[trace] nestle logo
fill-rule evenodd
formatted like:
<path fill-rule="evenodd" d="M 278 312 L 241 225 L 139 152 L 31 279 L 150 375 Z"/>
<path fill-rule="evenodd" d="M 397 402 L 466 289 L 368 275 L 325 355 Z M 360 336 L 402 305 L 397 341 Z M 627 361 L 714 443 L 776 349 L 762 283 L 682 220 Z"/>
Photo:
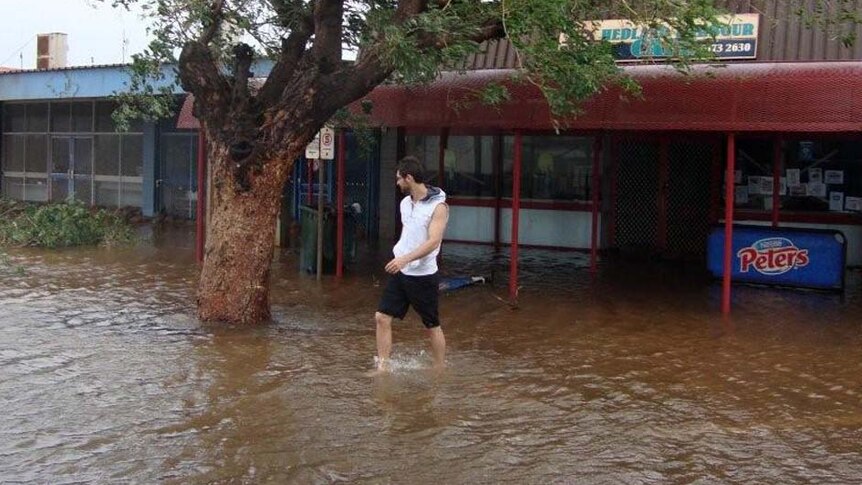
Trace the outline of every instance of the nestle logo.
<path fill-rule="evenodd" d="M 740 260 L 740 272 L 747 273 L 751 269 L 765 275 L 779 275 L 796 268 L 807 266 L 810 261 L 807 249 L 800 249 L 794 245 L 792 241 L 786 238 L 774 237 L 759 240 L 751 245 L 738 251 L 737 255 Z"/>

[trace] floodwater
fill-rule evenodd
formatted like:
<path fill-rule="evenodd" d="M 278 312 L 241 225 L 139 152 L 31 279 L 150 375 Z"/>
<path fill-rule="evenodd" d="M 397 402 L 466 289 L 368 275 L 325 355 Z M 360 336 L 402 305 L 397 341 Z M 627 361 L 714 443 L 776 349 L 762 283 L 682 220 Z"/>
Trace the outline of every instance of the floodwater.
<path fill-rule="evenodd" d="M 0 284 L 0 482 L 79 483 L 717 483 L 859 483 L 862 478 L 862 294 L 859 272 L 849 272 L 846 295 L 737 287 L 733 319 L 718 316 L 719 288 L 692 269 L 656 264 L 607 263 L 593 280 L 581 254 L 527 251 L 522 261 L 524 276 L 519 309 L 505 304 L 504 257 L 494 260 L 490 248 L 449 245 L 444 250 L 445 272 L 496 274 L 496 282 L 445 295 L 441 308 L 449 349 L 449 370 L 440 376 L 429 371 L 430 357 L 422 327 L 414 315 L 394 328 L 396 369 L 390 376 L 366 378 L 375 353 L 372 317 L 384 272 L 356 269 L 341 283 L 328 279 L 321 283 L 296 271 L 296 254 L 284 253 L 277 259 L 273 296 L 275 322 L 255 329 L 198 324 L 191 309 L 196 271 L 189 238 L 173 237 L 127 249 L 11 250 Z"/>

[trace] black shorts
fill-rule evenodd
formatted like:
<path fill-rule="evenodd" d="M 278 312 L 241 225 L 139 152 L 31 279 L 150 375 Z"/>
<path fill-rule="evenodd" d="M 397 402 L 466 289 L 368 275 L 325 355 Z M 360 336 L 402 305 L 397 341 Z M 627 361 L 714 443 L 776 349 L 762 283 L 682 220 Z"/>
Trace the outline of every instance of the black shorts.
<path fill-rule="evenodd" d="M 409 276 L 400 272 L 391 276 L 384 291 L 378 306 L 378 312 L 400 319 L 404 318 L 410 306 L 419 314 L 425 327 L 429 329 L 439 326 L 438 304 L 439 298 L 438 284 L 439 280 L 437 274 L 421 276 Z"/>

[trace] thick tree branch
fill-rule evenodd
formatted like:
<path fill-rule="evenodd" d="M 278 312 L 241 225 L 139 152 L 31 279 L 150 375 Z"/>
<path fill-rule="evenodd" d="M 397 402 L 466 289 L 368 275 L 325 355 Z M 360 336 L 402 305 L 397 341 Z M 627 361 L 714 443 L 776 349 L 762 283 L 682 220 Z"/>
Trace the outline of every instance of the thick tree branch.
<path fill-rule="evenodd" d="M 230 94 L 230 86 L 219 70 L 208 46 L 199 42 L 189 42 L 184 46 L 179 59 L 179 76 L 183 89 L 195 95 L 195 116 L 205 121 L 212 119 L 220 119 L 224 116 Z"/>
<path fill-rule="evenodd" d="M 247 105 L 249 100 L 249 79 L 252 77 L 251 66 L 253 60 L 254 52 L 252 48 L 246 44 L 241 43 L 234 47 L 234 71 L 232 83 L 232 99 L 234 105 Z"/>
<path fill-rule="evenodd" d="M 225 0 L 215 0 L 210 8 L 212 16 L 209 20 L 209 25 L 206 25 L 201 35 L 200 42 L 202 44 L 207 45 L 212 42 L 221 26 L 223 18 Z"/>
<path fill-rule="evenodd" d="M 368 94 L 378 85 L 387 79 L 393 72 L 392 68 L 386 66 L 380 58 L 374 51 L 367 51 L 365 55 L 353 65 L 344 67 L 325 81 L 325 87 L 320 91 L 327 93 L 325 98 L 319 101 L 321 112 L 334 114 L 337 110 Z"/>
<path fill-rule="evenodd" d="M 277 61 L 260 91 L 258 97 L 263 106 L 270 107 L 278 100 L 285 87 L 294 75 L 306 51 L 306 46 L 313 30 L 313 21 L 309 15 L 303 24 L 296 30 L 292 31 L 288 37 L 282 41 L 282 47 Z"/>
<path fill-rule="evenodd" d="M 325 75 L 334 71 L 341 63 L 342 42 L 343 0 L 318 0 L 314 9 L 314 41 L 313 52 L 319 71 Z"/>

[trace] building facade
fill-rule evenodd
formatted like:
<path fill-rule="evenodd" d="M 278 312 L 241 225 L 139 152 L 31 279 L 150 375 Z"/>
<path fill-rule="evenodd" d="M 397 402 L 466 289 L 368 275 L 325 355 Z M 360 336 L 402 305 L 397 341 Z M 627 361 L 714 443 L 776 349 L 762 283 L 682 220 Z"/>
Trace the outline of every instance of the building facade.
<path fill-rule="evenodd" d="M 453 105 L 452 101 L 491 82 L 506 82 L 518 59 L 508 41 L 491 42 L 465 62 L 466 75 L 448 73 L 428 87 L 381 86 L 372 93 L 375 121 L 382 126 L 374 153 L 363 153 L 353 141 L 348 155 L 347 203 L 357 202 L 363 208 L 362 235 L 387 242 L 398 235 L 398 220 L 394 168 L 397 158 L 414 154 L 425 162 L 433 183 L 448 191 L 452 214 L 447 240 L 500 245 L 511 243 L 515 140 L 521 157 L 518 241 L 521 245 L 580 250 L 594 248 L 685 259 L 704 258 L 707 234 L 723 217 L 728 136 L 734 135 L 734 207 L 737 222 L 782 227 L 839 228 L 848 238 L 848 264 L 862 265 L 862 45 L 844 46 L 838 37 L 817 28 L 808 29 L 787 0 L 723 2 L 740 17 L 738 30 L 731 29 L 714 46 L 718 59 L 685 77 L 654 59 L 639 62 L 623 23 L 605 22 L 603 35 L 616 40 L 622 66 L 644 87 L 642 99 L 626 98 L 614 87 L 586 102 L 583 115 L 555 126 L 540 93 L 523 86 L 510 86 L 513 99 L 499 107 Z M 99 66 L 83 68 L 0 72 L 2 197 L 47 202 L 72 197 L 94 205 L 140 207 L 145 216 L 163 213 L 193 219 L 197 202 L 197 130 L 176 119 L 134 125 L 129 132 L 117 133 L 110 117 L 112 92 L 121 91 L 127 78 L 123 66 Z M 318 185 L 314 165 L 301 158 L 285 191 L 283 223 L 297 216 L 299 206 L 322 190 L 329 201 L 334 193 L 334 177 Z"/>

